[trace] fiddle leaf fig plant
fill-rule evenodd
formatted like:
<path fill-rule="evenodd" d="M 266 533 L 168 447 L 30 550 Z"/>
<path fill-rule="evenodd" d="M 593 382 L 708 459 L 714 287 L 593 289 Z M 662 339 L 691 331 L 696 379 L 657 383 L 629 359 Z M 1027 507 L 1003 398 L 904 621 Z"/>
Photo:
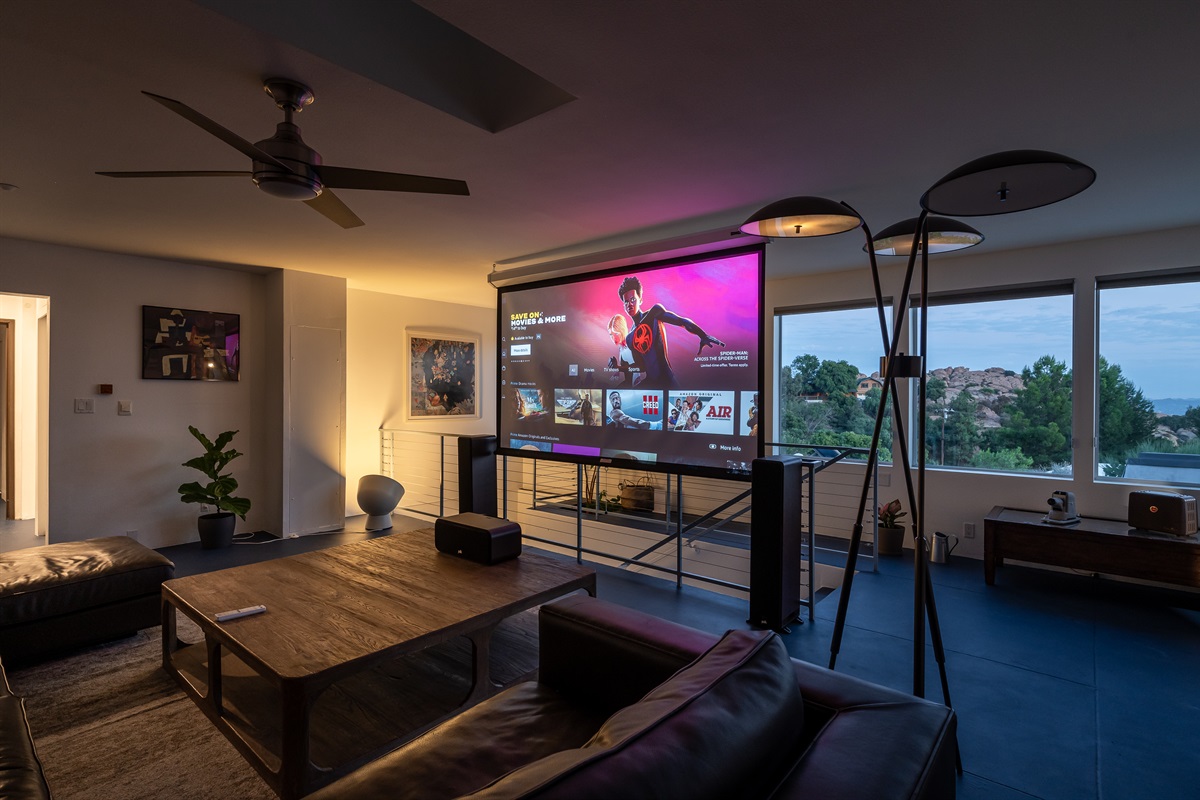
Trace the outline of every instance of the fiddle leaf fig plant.
<path fill-rule="evenodd" d="M 221 433 L 213 442 L 195 427 L 189 426 L 189 431 L 204 447 L 206 453 L 184 462 L 183 466 L 198 470 L 208 478 L 206 485 L 195 481 L 180 485 L 178 489 L 182 502 L 209 505 L 220 511 L 236 513 L 245 522 L 245 516 L 252 506 L 249 499 L 231 496 L 238 487 L 238 481 L 230 474 L 220 474 L 229 463 L 244 454 L 227 446 L 239 431 L 228 431 Z"/>

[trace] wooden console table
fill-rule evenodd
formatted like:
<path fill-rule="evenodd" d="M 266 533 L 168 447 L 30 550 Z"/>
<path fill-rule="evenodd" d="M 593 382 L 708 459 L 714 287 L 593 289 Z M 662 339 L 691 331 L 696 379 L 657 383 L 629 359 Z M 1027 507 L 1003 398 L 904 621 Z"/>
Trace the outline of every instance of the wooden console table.
<path fill-rule="evenodd" d="M 995 569 L 1009 559 L 1200 588 L 1200 536 L 1177 537 L 1166 534 L 1132 533 L 1129 524 L 1123 521 L 1083 518 L 1077 523 L 1064 526 L 1043 522 L 1045 513 L 1016 510 L 997 506 L 985 517 L 985 580 L 987 585 L 994 585 Z"/>

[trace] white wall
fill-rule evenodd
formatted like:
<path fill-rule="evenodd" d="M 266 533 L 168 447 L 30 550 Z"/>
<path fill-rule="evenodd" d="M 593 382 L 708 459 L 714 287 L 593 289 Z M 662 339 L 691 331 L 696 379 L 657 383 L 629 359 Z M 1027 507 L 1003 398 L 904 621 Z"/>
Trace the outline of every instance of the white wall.
<path fill-rule="evenodd" d="M 347 404 L 346 514 L 363 514 L 356 501 L 357 484 L 361 476 L 380 472 L 379 428 L 393 428 L 459 434 L 495 433 L 496 358 L 496 309 L 436 302 L 353 289 L 347 292 Z M 481 413 L 480 419 L 458 420 L 448 417 L 418 422 L 404 422 L 407 380 L 404 352 L 406 327 L 425 331 L 472 332 L 481 337 L 477 399 Z"/>
<path fill-rule="evenodd" d="M 250 497 L 255 506 L 240 530 L 265 528 L 260 515 L 280 502 L 264 490 L 266 419 L 273 413 L 260 401 L 265 389 L 264 275 L 0 238 L 0 292 L 49 296 L 52 320 L 50 340 L 48 483 L 48 540 L 70 541 L 137 530 L 141 541 L 155 547 L 195 540 L 198 506 L 181 504 L 175 487 L 199 474 L 180 466 L 200 448 L 186 430 L 190 423 L 212 437 L 224 430 L 240 430 L 233 444 L 245 454 L 230 467 L 241 484 L 238 494 Z M 184 307 L 241 314 L 243 379 L 238 382 L 144 381 L 140 376 L 141 310 L 142 304 Z M 73 398 L 93 398 L 95 414 L 73 414 Z M 132 400 L 133 416 L 116 415 L 117 400 Z M 97 385 L 114 384 L 114 395 L 98 395 Z"/>
<path fill-rule="evenodd" d="M 282 443 L 280 471 L 282 477 L 283 515 L 280 530 L 289 535 L 341 529 L 345 521 L 346 485 L 344 477 L 346 398 L 346 279 L 286 270 L 282 275 L 281 383 L 283 404 L 280 435 Z"/>
<path fill-rule="evenodd" d="M 1052 491 L 1074 491 L 1081 515 L 1123 520 L 1127 518 L 1128 493 L 1143 486 L 1095 482 L 1088 465 L 1094 463 L 1094 392 L 1095 336 L 1077 336 L 1073 349 L 1076 381 L 1073 395 L 1075 475 L 1069 478 L 1039 477 L 928 470 L 925 532 L 941 531 L 961 536 L 964 521 L 977 524 L 977 538 L 962 541 L 955 554 L 983 557 L 983 519 L 994 505 L 1042 511 Z M 1096 277 L 1200 266 L 1200 226 L 1146 234 L 995 253 L 973 251 L 930 259 L 930 290 L 935 292 L 1073 279 L 1076 287 L 1076 332 L 1094 330 L 1095 305 L 1092 296 Z M 845 301 L 873 300 L 871 281 L 864 254 L 864 269 L 767 282 L 768 330 L 776 309 Z M 880 262 L 884 297 L 900 293 L 905 259 Z M 903 497 L 903 477 L 897 468 L 881 468 L 881 479 L 891 483 L 882 493 Z M 768 259 L 799 257 L 781 248 L 803 248 L 804 241 L 782 241 L 768 247 Z M 768 336 L 768 397 L 774 397 L 773 377 L 778 371 L 773 341 Z"/>

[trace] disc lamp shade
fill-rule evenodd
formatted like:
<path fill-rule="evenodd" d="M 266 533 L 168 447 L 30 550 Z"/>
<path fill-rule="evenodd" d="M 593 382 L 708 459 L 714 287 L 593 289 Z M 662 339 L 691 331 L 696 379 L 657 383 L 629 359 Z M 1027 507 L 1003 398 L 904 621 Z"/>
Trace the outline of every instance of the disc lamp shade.
<path fill-rule="evenodd" d="M 1037 208 L 1064 200 L 1088 188 L 1096 178 L 1095 170 L 1069 157 L 1042 150 L 1012 150 L 993 154 L 972 161 L 951 172 L 935 183 L 921 198 L 921 206 L 931 213 L 952 216 L 981 216 L 1005 214 Z"/>
<path fill-rule="evenodd" d="M 950 252 L 975 246 L 983 241 L 985 236 L 970 226 L 957 220 L 943 217 L 929 216 L 925 219 L 928 233 L 928 248 L 930 254 Z M 916 239 L 918 218 L 910 218 L 886 228 L 873 238 L 871 246 L 877 255 L 894 256 L 910 256 L 915 240 L 920 253 L 920 241 Z"/>
<path fill-rule="evenodd" d="M 797 196 L 774 202 L 758 210 L 739 227 L 742 232 L 752 235 L 774 238 L 792 238 L 815 237 L 838 234 L 861 226 L 863 221 L 857 214 L 841 203 L 821 197 Z"/>

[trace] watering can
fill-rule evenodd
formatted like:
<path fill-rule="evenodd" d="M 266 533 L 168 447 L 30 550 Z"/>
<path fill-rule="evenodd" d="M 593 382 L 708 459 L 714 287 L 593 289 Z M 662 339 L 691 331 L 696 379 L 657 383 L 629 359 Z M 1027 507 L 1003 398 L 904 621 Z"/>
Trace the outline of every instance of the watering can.
<path fill-rule="evenodd" d="M 935 532 L 931 547 L 930 561 L 934 563 L 944 563 L 948 562 L 950 555 L 959 542 L 958 537 L 939 532 Z M 949 543 L 952 538 L 953 544 Z"/>

